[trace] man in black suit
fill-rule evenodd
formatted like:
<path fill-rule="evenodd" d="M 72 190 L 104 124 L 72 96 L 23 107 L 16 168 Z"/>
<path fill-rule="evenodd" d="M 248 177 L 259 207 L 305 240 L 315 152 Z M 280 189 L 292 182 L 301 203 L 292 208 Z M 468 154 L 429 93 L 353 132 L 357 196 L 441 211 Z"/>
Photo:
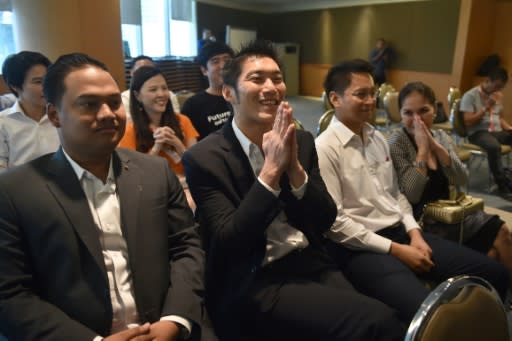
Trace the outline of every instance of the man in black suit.
<path fill-rule="evenodd" d="M 44 82 L 44 90 L 49 118 L 57 128 L 62 147 L 56 152 L 42 157 L 0 176 L 0 322 L 0 332 L 10 340 L 115 340 L 176 340 L 190 335 L 194 339 L 213 337 L 207 327 L 202 328 L 202 281 L 204 257 L 190 211 L 178 179 L 170 170 L 165 160 L 122 149 L 115 149 L 124 132 L 125 115 L 118 86 L 103 64 L 83 54 L 61 56 L 49 69 Z"/>
<path fill-rule="evenodd" d="M 320 176 L 313 138 L 310 133 L 295 130 L 291 107 L 283 101 L 286 89 L 275 52 L 268 42 L 255 42 L 244 48 L 225 66 L 223 95 L 234 107 L 234 119 L 190 149 L 184 157 L 187 180 L 196 203 L 202 229 L 207 245 L 206 301 L 219 336 L 224 340 L 237 340 L 242 335 L 256 335 L 265 340 L 393 340 L 403 338 L 403 330 L 392 310 L 379 302 L 356 293 L 323 250 L 322 233 L 328 230 L 334 220 L 336 208 Z"/>

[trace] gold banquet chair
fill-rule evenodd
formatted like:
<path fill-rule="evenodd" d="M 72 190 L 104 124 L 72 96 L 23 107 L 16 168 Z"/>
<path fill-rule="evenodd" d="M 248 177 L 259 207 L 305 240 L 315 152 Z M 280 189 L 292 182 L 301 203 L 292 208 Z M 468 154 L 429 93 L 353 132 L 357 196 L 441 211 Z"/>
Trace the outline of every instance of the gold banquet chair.
<path fill-rule="evenodd" d="M 485 280 L 479 277 L 465 275 L 448 279 L 436 287 L 423 302 L 409 326 L 404 341 L 442 341 L 446 340 L 453 341 L 485 341 L 489 340 L 498 341 L 509 341 L 508 325 L 506 312 L 499 296 L 494 288 Z"/>
<path fill-rule="evenodd" d="M 391 123 L 392 124 L 396 125 L 401 122 L 401 116 L 398 103 L 398 97 L 399 93 L 396 91 L 390 91 L 385 94 L 383 101 L 384 107 L 384 108 L 386 112 Z"/>
<path fill-rule="evenodd" d="M 317 128 L 317 136 L 319 136 L 329 125 L 334 115 L 334 109 L 329 109 L 320 117 L 319 122 Z"/>

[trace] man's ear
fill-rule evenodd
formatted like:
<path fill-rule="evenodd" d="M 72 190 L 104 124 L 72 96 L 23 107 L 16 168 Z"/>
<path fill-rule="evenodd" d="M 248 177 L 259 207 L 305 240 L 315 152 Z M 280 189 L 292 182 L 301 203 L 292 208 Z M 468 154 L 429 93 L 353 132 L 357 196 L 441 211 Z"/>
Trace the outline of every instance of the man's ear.
<path fill-rule="evenodd" d="M 342 100 L 340 99 L 341 95 L 340 97 L 335 91 L 330 91 L 328 96 L 329 100 L 333 107 L 335 107 L 335 108 L 340 106 Z"/>
<path fill-rule="evenodd" d="M 55 105 L 51 103 L 47 103 L 46 106 L 46 113 L 49 119 L 56 128 L 60 128 L 60 121 L 57 113 L 57 109 Z"/>
<path fill-rule="evenodd" d="M 201 71 L 204 76 L 207 76 L 208 75 L 208 71 L 207 68 L 203 67 L 205 66 L 200 66 Z"/>
<path fill-rule="evenodd" d="M 222 92 L 224 99 L 228 102 L 232 104 L 236 104 L 237 102 L 237 98 L 236 93 L 233 87 L 229 86 L 224 84 L 222 88 Z"/>

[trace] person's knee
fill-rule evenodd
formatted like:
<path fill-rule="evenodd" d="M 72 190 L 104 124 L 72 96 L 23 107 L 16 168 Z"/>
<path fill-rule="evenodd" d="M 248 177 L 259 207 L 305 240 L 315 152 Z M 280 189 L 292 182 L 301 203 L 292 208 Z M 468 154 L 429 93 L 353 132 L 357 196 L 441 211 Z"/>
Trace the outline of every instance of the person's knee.
<path fill-rule="evenodd" d="M 401 322 L 395 310 L 383 304 L 374 307 L 365 322 L 368 324 L 368 329 L 374 337 L 375 340 L 402 340 L 406 331 L 406 327 L 403 322 Z"/>

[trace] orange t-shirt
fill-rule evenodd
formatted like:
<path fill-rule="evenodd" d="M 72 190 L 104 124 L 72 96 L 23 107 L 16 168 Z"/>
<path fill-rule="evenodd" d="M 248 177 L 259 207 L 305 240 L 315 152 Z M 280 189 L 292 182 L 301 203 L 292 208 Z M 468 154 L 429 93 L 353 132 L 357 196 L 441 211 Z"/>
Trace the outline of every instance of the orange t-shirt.
<path fill-rule="evenodd" d="M 179 113 L 175 113 L 177 117 L 183 133 L 185 139 L 193 138 L 197 138 L 199 134 L 194 127 L 188 117 Z M 136 138 L 135 131 L 133 123 L 127 123 L 125 133 L 118 145 L 120 147 L 136 150 Z M 164 157 L 168 162 L 170 166 L 176 174 L 180 175 L 184 175 L 184 171 L 183 166 L 181 161 L 178 163 L 174 162 L 174 160 L 163 151 L 160 151 L 159 156 Z"/>

